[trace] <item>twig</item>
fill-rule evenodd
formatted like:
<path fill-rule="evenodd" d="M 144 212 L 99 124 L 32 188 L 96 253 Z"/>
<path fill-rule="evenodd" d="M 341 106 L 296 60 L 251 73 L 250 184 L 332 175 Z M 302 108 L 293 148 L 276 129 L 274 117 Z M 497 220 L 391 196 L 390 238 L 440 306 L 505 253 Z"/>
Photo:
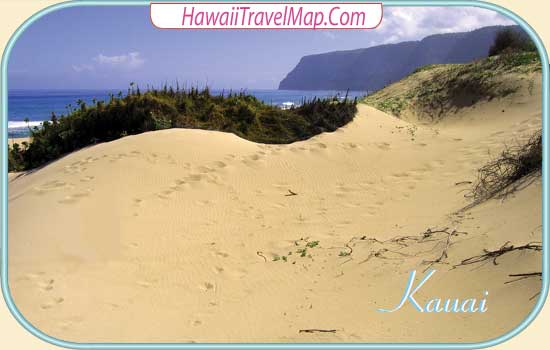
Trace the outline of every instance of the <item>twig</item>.
<path fill-rule="evenodd" d="M 493 251 L 490 251 L 484 248 L 484 254 L 479 255 L 468 258 L 461 261 L 461 263 L 454 266 L 455 267 L 477 263 L 492 259 L 494 265 L 498 265 L 497 258 L 504 254 L 512 251 L 521 250 L 531 250 L 540 251 L 542 250 L 542 246 L 540 242 L 531 242 L 521 246 L 514 246 L 510 244 L 510 241 L 508 241 L 498 249 Z"/>
<path fill-rule="evenodd" d="M 257 251 L 257 252 L 256 254 L 264 259 L 265 262 L 267 262 L 267 258 L 265 257 L 261 251 Z"/>
<path fill-rule="evenodd" d="M 519 281 L 530 277 L 534 277 L 539 276 L 537 277 L 542 277 L 542 272 L 531 272 L 533 273 L 529 273 L 511 274 L 507 275 L 510 277 L 519 277 L 517 278 L 503 283 L 506 284 L 507 284 Z"/>
<path fill-rule="evenodd" d="M 451 237 L 456 234 L 456 228 L 452 231 L 447 233 L 447 238 L 445 246 L 441 254 L 437 259 L 430 261 L 425 261 L 424 263 L 428 264 L 428 265 L 424 271 L 425 272 L 435 264 L 438 263 L 442 263 L 444 259 L 448 258 L 448 249 L 451 243 Z"/>
<path fill-rule="evenodd" d="M 299 330 L 299 333 L 335 333 L 336 331 L 336 329 L 303 329 Z"/>
<path fill-rule="evenodd" d="M 289 189 L 288 190 L 289 193 L 287 194 L 284 195 L 286 196 L 294 196 L 298 195 L 298 194 Z"/>
<path fill-rule="evenodd" d="M 513 274 L 509 274 L 510 277 L 514 277 L 523 276 L 527 277 L 534 276 L 542 276 L 542 272 L 531 272 L 533 273 L 529 273 Z"/>

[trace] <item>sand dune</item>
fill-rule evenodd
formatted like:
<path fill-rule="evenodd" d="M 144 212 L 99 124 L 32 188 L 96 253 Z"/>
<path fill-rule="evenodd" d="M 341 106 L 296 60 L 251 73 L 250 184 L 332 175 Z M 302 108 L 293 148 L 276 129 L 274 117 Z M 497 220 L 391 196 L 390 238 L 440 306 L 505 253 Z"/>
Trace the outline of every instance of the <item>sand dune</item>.
<path fill-rule="evenodd" d="M 541 125 L 540 86 L 532 93 L 517 94 L 515 98 L 479 104 L 435 125 L 414 125 L 362 104 L 354 121 L 337 131 L 288 145 L 260 145 L 220 132 L 175 129 L 146 133 L 83 149 L 9 183 L 9 276 L 11 292 L 19 309 L 32 324 L 52 336 L 72 341 L 261 342 L 481 341 L 493 338 L 515 327 L 532 310 L 541 282 L 535 277 L 509 284 L 509 274 L 541 271 L 541 254 L 534 251 L 512 252 L 492 261 L 452 269 L 452 265 L 510 241 L 514 245 L 540 240 L 541 208 L 541 183 L 538 179 L 505 200 L 490 200 L 468 211 L 456 212 L 470 202 L 463 195 L 479 168 L 508 143 L 526 138 Z M 453 236 L 446 260 L 432 266 L 438 271 L 418 296 L 420 300 L 431 296 L 481 298 L 487 289 L 489 312 L 482 314 L 420 314 L 409 305 L 394 313 L 378 313 L 377 308 L 395 306 L 402 294 L 409 272 L 429 268 L 425 262 L 440 257 L 449 235 L 437 232 L 428 240 L 391 241 L 397 236 L 420 236 L 429 228 L 447 228 L 463 232 Z M 302 329 L 334 329 L 331 333 L 298 333 Z"/>

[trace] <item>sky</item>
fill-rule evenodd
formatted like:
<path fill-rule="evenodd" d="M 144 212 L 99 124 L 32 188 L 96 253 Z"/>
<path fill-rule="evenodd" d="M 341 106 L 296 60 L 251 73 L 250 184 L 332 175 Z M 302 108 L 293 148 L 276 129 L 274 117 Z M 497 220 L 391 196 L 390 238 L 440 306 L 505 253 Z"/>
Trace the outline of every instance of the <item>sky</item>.
<path fill-rule="evenodd" d="M 361 30 L 243 31 L 194 31 L 157 29 L 150 23 L 149 6 L 82 6 L 57 10 L 40 18 L 25 30 L 15 43 L 8 62 L 8 88 L 13 89 L 125 89 L 131 81 L 143 86 L 150 84 L 158 86 L 164 82 L 203 86 L 206 84 L 213 88 L 277 89 L 278 83 L 296 66 L 302 56 L 332 51 L 364 48 L 377 45 L 420 39 L 431 34 L 474 30 L 483 26 L 515 24 L 511 20 L 493 11 L 471 7 L 386 7 L 381 25 L 375 30 Z"/>

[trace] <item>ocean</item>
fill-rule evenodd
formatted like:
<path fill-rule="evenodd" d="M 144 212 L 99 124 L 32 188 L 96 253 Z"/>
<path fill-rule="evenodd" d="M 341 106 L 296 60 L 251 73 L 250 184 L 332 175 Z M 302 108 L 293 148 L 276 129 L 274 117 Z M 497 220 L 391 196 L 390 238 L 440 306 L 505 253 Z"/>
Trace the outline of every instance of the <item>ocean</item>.
<path fill-rule="evenodd" d="M 8 94 L 8 137 L 25 137 L 29 135 L 29 127 L 38 126 L 45 120 L 49 120 L 53 111 L 58 116 L 68 115 L 68 106 L 76 107 L 76 101 L 80 99 L 84 101 L 89 105 L 95 100 L 108 100 L 110 93 L 116 94 L 121 90 L 10 90 Z M 265 103 L 284 108 L 293 105 L 299 105 L 303 99 L 311 99 L 315 97 L 324 98 L 337 96 L 344 97 L 347 91 L 307 91 L 252 89 L 244 89 L 246 93 L 252 94 Z M 347 95 L 351 98 L 365 96 L 368 92 L 362 91 L 350 91 Z M 223 90 L 213 89 L 212 94 L 228 93 L 227 89 Z M 30 123 L 24 122 L 27 117 Z"/>

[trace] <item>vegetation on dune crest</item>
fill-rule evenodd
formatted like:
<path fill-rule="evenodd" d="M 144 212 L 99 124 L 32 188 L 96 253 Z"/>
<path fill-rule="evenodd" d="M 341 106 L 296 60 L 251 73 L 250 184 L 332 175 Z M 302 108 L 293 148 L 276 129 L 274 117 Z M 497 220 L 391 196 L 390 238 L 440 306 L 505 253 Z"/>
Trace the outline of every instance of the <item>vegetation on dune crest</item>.
<path fill-rule="evenodd" d="M 208 88 L 184 90 L 165 86 L 160 90 L 152 89 L 143 93 L 132 85 L 125 97 L 120 92 L 117 96 L 111 95 L 109 102 L 98 101 L 92 106 L 88 106 L 82 101 L 77 102 L 78 108 L 70 111 L 69 115 L 58 117 L 52 113 L 51 121 L 44 122 L 41 128 L 36 127 L 31 129 L 31 143 L 27 145 L 9 147 L 9 171 L 19 171 L 35 168 L 70 152 L 95 143 L 114 140 L 124 136 L 150 131 L 171 128 L 196 128 L 229 132 L 249 140 L 262 143 L 288 143 L 309 138 L 319 133 L 333 131 L 351 121 L 356 113 L 356 100 L 332 98 L 304 101 L 300 106 L 285 110 L 265 104 L 253 96 L 243 92 L 218 95 L 212 95 Z"/>
<path fill-rule="evenodd" d="M 489 56 L 493 56 L 509 52 L 526 51 L 536 51 L 536 47 L 533 41 L 528 38 L 525 33 L 519 32 L 508 28 L 502 30 L 498 32 L 496 36 L 493 44 L 490 48 L 488 54 Z"/>
<path fill-rule="evenodd" d="M 408 77 L 377 92 L 366 97 L 364 102 L 386 112 L 398 117 L 408 114 L 416 116 L 420 120 L 431 122 L 439 121 L 445 114 L 473 105 L 478 102 L 504 97 L 517 91 L 521 86 L 521 81 L 511 75 L 520 73 L 524 75 L 542 70 L 540 58 L 532 42 L 516 32 L 505 30 L 498 33 L 494 43 L 490 50 L 492 56 L 469 63 L 461 64 L 434 64 L 419 68 Z"/>

